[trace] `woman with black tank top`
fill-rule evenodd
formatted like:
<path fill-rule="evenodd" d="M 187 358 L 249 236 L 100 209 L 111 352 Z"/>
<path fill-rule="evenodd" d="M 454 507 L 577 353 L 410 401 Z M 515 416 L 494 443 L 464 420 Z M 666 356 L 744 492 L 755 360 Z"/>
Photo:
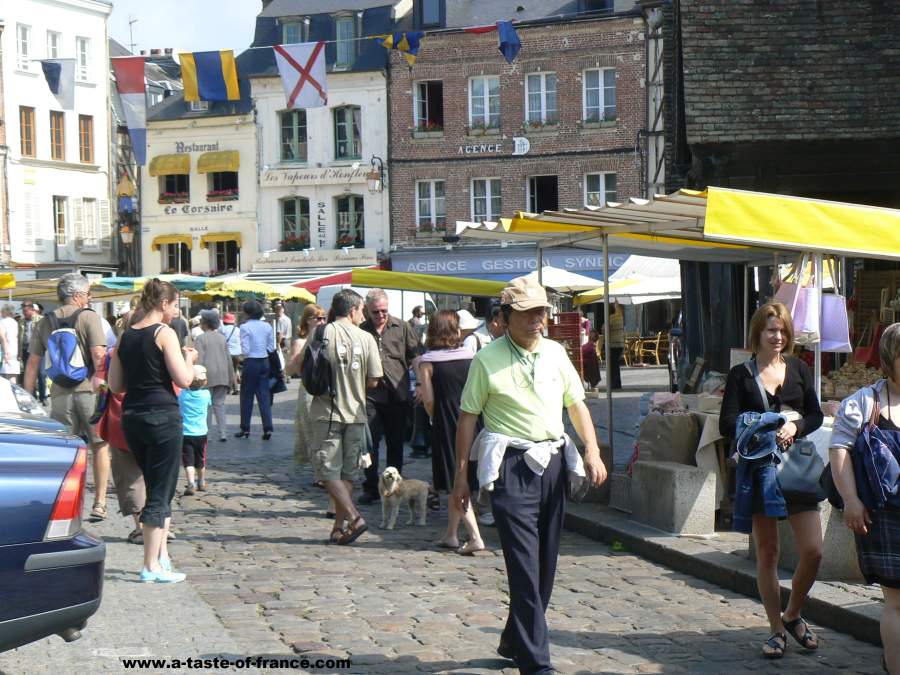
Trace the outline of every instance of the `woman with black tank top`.
<path fill-rule="evenodd" d="M 776 659 L 784 655 L 789 634 L 802 648 L 811 651 L 818 648 L 819 641 L 800 614 L 818 572 L 822 554 L 822 531 L 816 498 L 791 493 L 783 494 L 778 486 L 763 478 L 773 477 L 773 472 L 752 472 L 752 531 L 756 548 L 757 587 L 768 619 L 771 632 L 762 649 L 765 658 Z M 748 343 L 753 353 L 753 362 L 736 366 L 729 372 L 721 408 L 719 427 L 723 437 L 734 439 L 738 417 L 743 413 L 771 411 L 788 414 L 793 418 L 777 430 L 776 440 L 783 452 L 790 453 L 794 443 L 815 431 L 822 425 L 823 416 L 810 370 L 803 361 L 791 355 L 793 343 L 793 328 L 790 312 L 782 303 L 772 302 L 761 305 L 749 322 Z M 781 591 L 777 568 L 780 554 L 779 545 L 778 520 L 786 517 L 791 528 L 798 557 L 787 606 L 782 614 Z M 762 392 L 752 371 L 759 374 L 759 379 L 766 393 L 766 401 L 762 400 Z"/>
<path fill-rule="evenodd" d="M 144 564 L 140 574 L 141 581 L 148 583 L 176 583 L 184 580 L 186 575 L 173 571 L 167 548 L 167 537 L 171 516 L 171 504 L 178 478 L 182 445 L 182 420 L 173 384 L 183 388 L 189 387 L 193 379 L 192 366 L 196 359 L 197 352 L 189 347 L 182 350 L 177 334 L 167 325 L 178 314 L 178 291 L 172 284 L 152 278 L 144 287 L 139 303 L 145 315 L 123 333 L 110 365 L 109 386 L 114 393 L 124 392 L 122 427 L 129 447 L 141 469 L 146 486 L 147 498 L 140 517 L 144 533 Z"/>

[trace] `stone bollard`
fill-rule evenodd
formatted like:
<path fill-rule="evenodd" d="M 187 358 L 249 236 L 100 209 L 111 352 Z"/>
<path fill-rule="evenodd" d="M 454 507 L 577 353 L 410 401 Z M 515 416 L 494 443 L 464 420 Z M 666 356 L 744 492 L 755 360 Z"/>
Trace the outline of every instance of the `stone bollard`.
<path fill-rule="evenodd" d="M 842 581 L 863 582 L 864 580 L 858 566 L 854 536 L 851 530 L 844 525 L 842 512 L 835 509 L 826 501 L 820 504 L 820 514 L 823 536 L 823 552 L 817 579 L 824 581 Z M 798 562 L 798 557 L 790 524 L 785 520 L 778 523 L 780 555 L 779 566 L 784 569 L 793 572 Z M 756 560 L 754 540 L 752 534 L 749 538 L 749 556 L 751 560 Z"/>
<path fill-rule="evenodd" d="M 672 462 L 637 461 L 634 466 L 631 489 L 632 520 L 672 534 L 714 534 L 716 499 L 716 481 L 715 474 L 696 467 Z"/>

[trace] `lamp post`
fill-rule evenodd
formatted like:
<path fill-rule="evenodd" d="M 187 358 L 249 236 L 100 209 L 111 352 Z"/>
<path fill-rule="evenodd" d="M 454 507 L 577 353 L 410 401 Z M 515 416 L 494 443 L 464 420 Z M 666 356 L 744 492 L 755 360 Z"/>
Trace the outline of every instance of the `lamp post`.
<path fill-rule="evenodd" d="M 134 269 L 132 263 L 132 246 L 134 239 L 134 233 L 129 226 L 123 224 L 120 228 L 120 235 L 124 250 L 125 274 L 127 276 L 133 276 Z"/>

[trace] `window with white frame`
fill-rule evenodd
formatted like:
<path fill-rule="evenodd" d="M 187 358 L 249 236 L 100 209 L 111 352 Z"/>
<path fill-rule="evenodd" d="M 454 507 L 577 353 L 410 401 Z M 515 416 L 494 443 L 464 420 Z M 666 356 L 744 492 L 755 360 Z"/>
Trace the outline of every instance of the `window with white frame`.
<path fill-rule="evenodd" d="M 31 69 L 30 57 L 31 49 L 31 27 L 24 24 L 17 24 L 16 38 L 17 52 L 17 68 L 23 71 L 27 71 Z"/>
<path fill-rule="evenodd" d="M 162 273 L 166 274 L 187 273 L 191 273 L 191 250 L 183 243 L 174 243 L 172 244 L 166 244 L 161 247 L 162 261 L 163 268 Z"/>
<path fill-rule="evenodd" d="M 336 42 L 336 53 L 335 68 L 340 69 L 348 69 L 352 67 L 356 56 L 356 19 L 352 16 L 339 17 L 335 20 Z"/>
<path fill-rule="evenodd" d="M 586 206 L 603 206 L 608 202 L 617 200 L 617 181 L 615 173 L 592 173 L 585 175 L 585 181 L 584 186 L 585 194 L 584 201 Z"/>
<path fill-rule="evenodd" d="M 294 21 L 287 21 L 282 24 L 282 44 L 292 44 L 304 42 L 304 29 L 306 25 L 304 21 L 298 20 Z"/>
<path fill-rule="evenodd" d="M 414 90 L 414 123 L 416 131 L 442 131 L 444 126 L 443 111 L 443 81 L 433 80 L 435 81 L 424 81 L 415 83 Z"/>
<path fill-rule="evenodd" d="M 49 30 L 47 32 L 47 58 L 59 58 L 59 55 L 61 47 L 62 37 L 61 33 Z"/>
<path fill-rule="evenodd" d="M 501 180 L 497 178 L 482 178 L 472 180 L 471 203 L 472 220 L 476 222 L 495 221 L 501 216 Z"/>
<path fill-rule="evenodd" d="M 83 37 L 76 37 L 76 79 L 80 81 L 88 81 L 90 69 L 90 39 Z"/>
<path fill-rule="evenodd" d="M 239 249 L 236 241 L 230 240 L 221 242 L 213 242 L 210 246 L 211 270 L 218 274 L 237 272 L 238 268 Z"/>
<path fill-rule="evenodd" d="M 333 109 L 335 142 L 335 159 L 359 159 L 361 155 L 361 108 L 357 106 L 344 106 Z"/>
<path fill-rule="evenodd" d="M 558 123 L 557 96 L 557 82 L 555 73 L 533 73 L 526 76 L 526 120 L 529 125 L 536 126 Z"/>
<path fill-rule="evenodd" d="M 364 248 L 365 244 L 364 217 L 364 201 L 362 196 L 356 195 L 347 195 L 336 199 L 336 210 L 338 218 L 337 238 L 336 243 L 337 248 L 349 247 Z"/>
<path fill-rule="evenodd" d="M 500 128 L 500 87 L 499 78 L 495 76 L 471 78 L 469 84 L 469 126 L 473 129 Z"/>
<path fill-rule="evenodd" d="M 308 199 L 300 197 L 283 199 L 280 203 L 282 228 L 282 238 L 279 243 L 281 250 L 302 250 L 310 247 L 310 205 Z"/>
<path fill-rule="evenodd" d="M 60 247 L 64 247 L 68 245 L 69 241 L 67 214 L 67 198 L 62 196 L 53 196 L 54 229 L 56 245 Z"/>
<path fill-rule="evenodd" d="M 207 112 L 209 109 L 209 101 L 203 100 L 199 100 L 195 101 L 190 101 L 190 112 Z"/>
<path fill-rule="evenodd" d="M 616 110 L 616 72 L 613 68 L 585 70 L 583 76 L 583 121 L 588 122 L 615 121 L 617 115 Z"/>
<path fill-rule="evenodd" d="M 281 150 L 280 157 L 282 161 L 291 162 L 307 162 L 307 120 L 306 109 L 285 111 L 279 114 L 281 125 Z"/>
<path fill-rule="evenodd" d="M 446 229 L 445 182 L 441 180 L 416 181 L 416 218 L 417 230 L 424 232 L 442 231 Z"/>

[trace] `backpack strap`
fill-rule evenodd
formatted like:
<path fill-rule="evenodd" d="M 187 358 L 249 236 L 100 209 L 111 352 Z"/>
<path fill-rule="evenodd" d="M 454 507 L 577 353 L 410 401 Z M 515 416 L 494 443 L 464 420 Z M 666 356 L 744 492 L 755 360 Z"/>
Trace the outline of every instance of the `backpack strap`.
<path fill-rule="evenodd" d="M 878 420 L 880 416 L 880 400 L 876 386 L 872 386 L 873 400 L 873 407 L 867 423 L 868 428 L 871 429 L 877 426 Z"/>
<path fill-rule="evenodd" d="M 755 358 L 751 358 L 745 362 L 745 366 L 753 377 L 757 385 L 761 398 L 761 400 L 764 410 L 768 412 L 771 408 L 768 402 L 768 394 L 762 381 Z"/>

